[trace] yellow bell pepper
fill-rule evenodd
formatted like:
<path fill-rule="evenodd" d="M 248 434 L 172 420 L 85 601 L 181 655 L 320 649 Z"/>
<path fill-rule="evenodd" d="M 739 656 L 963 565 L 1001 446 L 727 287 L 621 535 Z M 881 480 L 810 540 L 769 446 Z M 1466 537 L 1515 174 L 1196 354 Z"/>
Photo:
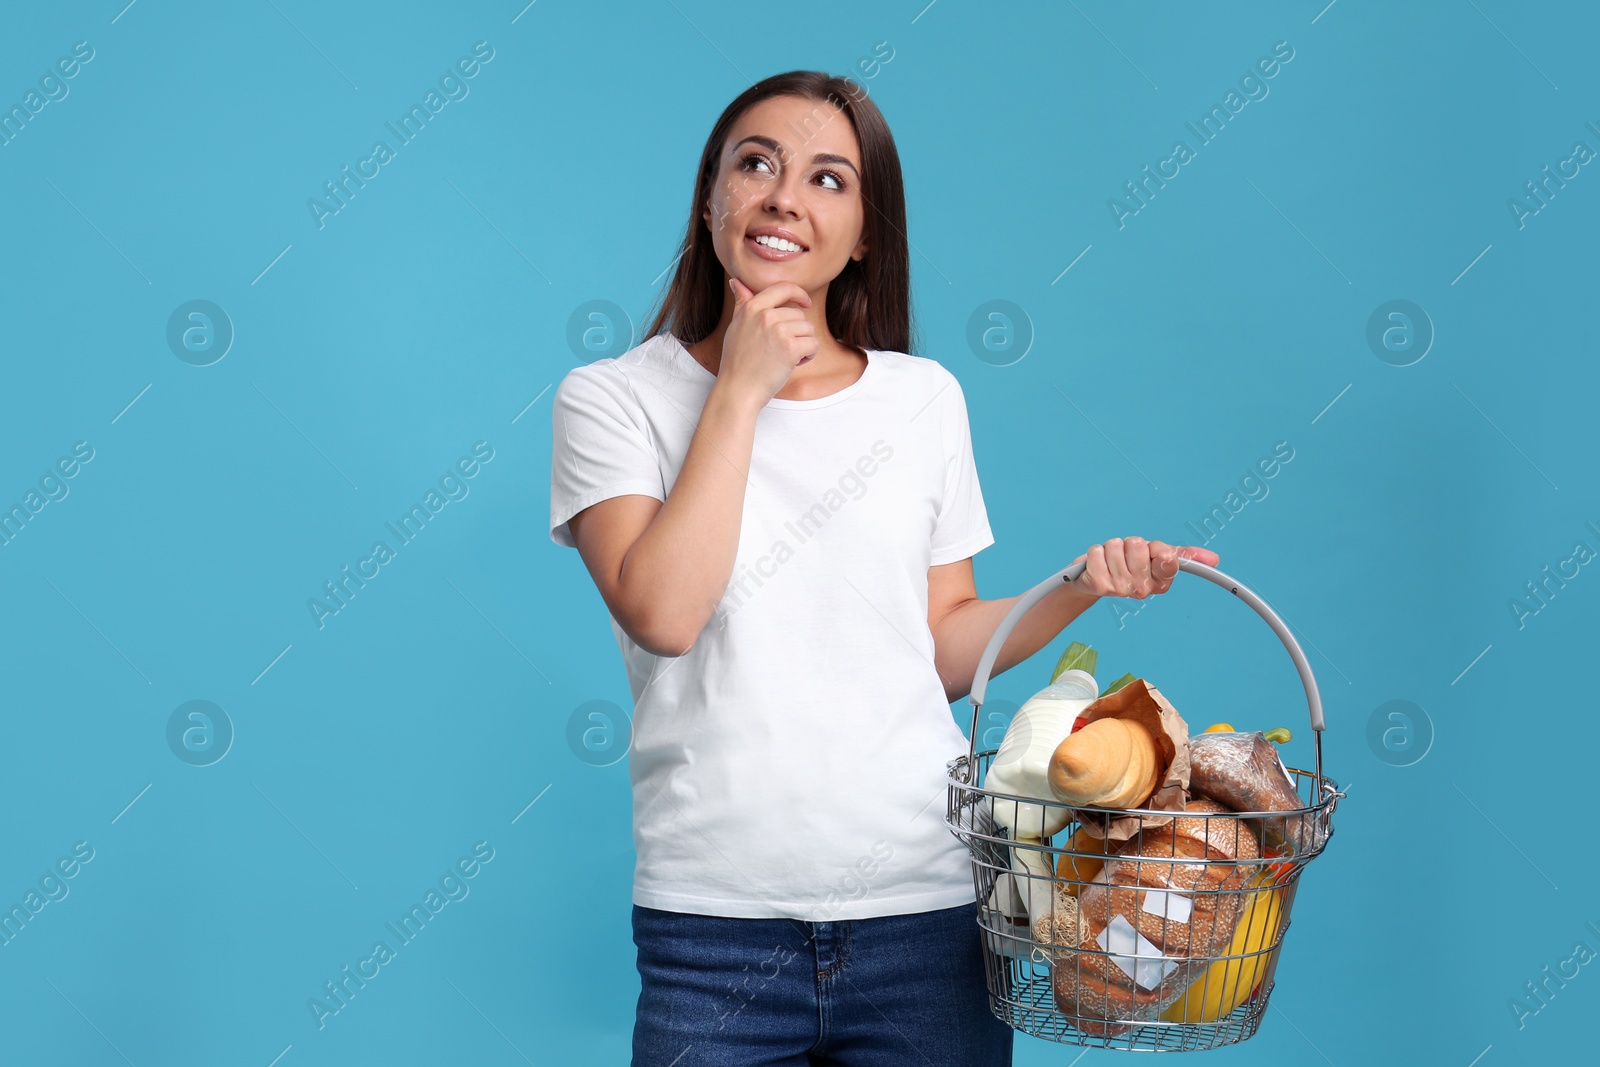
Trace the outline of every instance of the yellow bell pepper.
<path fill-rule="evenodd" d="M 1214 1022 L 1230 1014 L 1251 995 L 1274 953 L 1281 923 L 1280 893 L 1269 869 L 1257 875 L 1246 888 L 1249 900 L 1228 950 L 1228 956 L 1243 958 L 1218 959 L 1190 985 L 1184 994 L 1160 1015 L 1163 1020 L 1180 1023 Z"/>

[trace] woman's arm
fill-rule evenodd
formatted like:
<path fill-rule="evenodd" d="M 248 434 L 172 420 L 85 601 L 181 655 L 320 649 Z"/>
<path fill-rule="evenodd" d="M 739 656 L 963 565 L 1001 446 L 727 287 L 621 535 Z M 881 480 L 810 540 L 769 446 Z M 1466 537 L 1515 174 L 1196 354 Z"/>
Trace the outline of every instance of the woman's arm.
<path fill-rule="evenodd" d="M 930 616 L 937 600 L 957 599 L 938 619 L 929 620 L 935 643 L 936 669 L 944 685 L 949 704 L 965 698 L 970 694 L 981 655 L 1003 619 L 1023 594 L 996 600 L 979 600 L 974 589 L 970 559 L 930 569 Z M 991 679 L 1032 656 L 1099 599 L 1068 582 L 1047 594 L 1021 618 L 1006 639 L 991 670 Z M 959 595 L 963 580 L 969 596 Z"/>
<path fill-rule="evenodd" d="M 614 618 L 637 644 L 657 655 L 681 656 L 691 649 L 725 594 L 736 558 L 758 415 L 771 398 L 785 386 L 798 365 L 815 355 L 820 344 L 805 311 L 813 306 L 812 296 L 797 283 L 782 280 L 754 293 L 737 278 L 730 278 L 732 308 L 721 340 L 722 356 L 681 468 L 664 503 L 638 496 L 613 498 L 591 506 L 596 522 L 569 520 L 574 542 Z"/>
<path fill-rule="evenodd" d="M 584 509 L 569 520 L 574 541 L 613 617 L 637 644 L 656 655 L 681 656 L 691 648 L 724 594 L 735 561 L 757 417 L 761 408 L 750 395 L 714 385 L 705 403 L 681 469 L 665 502 L 642 496 L 615 497 Z"/>
<path fill-rule="evenodd" d="M 1181 555 L 1213 566 L 1220 560 L 1216 553 L 1203 548 L 1171 545 L 1134 538 L 1114 538 L 1092 547 L 1075 561 L 1087 560 L 1087 565 L 1077 579 L 1049 592 L 1021 618 L 1001 646 L 990 674 L 991 679 L 1035 654 L 1103 595 L 1126 596 L 1140 599 L 1169 590 Z M 995 601 L 977 598 L 970 559 L 930 569 L 930 627 L 935 641 L 935 665 L 951 704 L 971 693 L 981 655 L 1003 619 L 1023 594 Z"/>

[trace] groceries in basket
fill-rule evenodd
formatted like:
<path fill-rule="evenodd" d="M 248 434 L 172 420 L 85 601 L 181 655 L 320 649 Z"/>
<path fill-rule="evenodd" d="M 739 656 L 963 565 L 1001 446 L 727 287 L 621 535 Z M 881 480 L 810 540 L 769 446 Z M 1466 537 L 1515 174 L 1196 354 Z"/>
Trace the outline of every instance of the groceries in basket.
<path fill-rule="evenodd" d="M 986 790 L 1045 803 L 992 798 L 994 820 L 1011 833 L 1010 873 L 1001 875 L 989 903 L 992 912 L 1006 916 L 1016 939 L 1008 954 L 1048 960 L 1055 1003 L 1083 1033 L 1111 1037 L 1148 1021 L 1200 1022 L 1221 1019 L 1252 995 L 1281 933 L 1281 891 L 1273 879 L 1294 864 L 1276 860 L 1319 849 L 1327 834 L 1323 822 L 1304 815 L 1272 817 L 1268 813 L 1306 807 L 1268 736 L 1218 727 L 1194 737 L 1177 711 L 1148 680 L 1126 676 L 1100 696 L 1093 678 L 1097 655 L 1075 641 L 1058 664 L 1053 684 L 1030 700 L 1014 719 L 989 769 Z M 1051 849 L 1047 839 L 1078 822 L 1066 852 Z"/>
<path fill-rule="evenodd" d="M 1213 800 L 1197 798 L 1186 803 L 1186 812 L 1157 828 L 1141 831 L 1117 847 L 1095 878 L 1081 887 L 1078 897 L 1056 894 L 1053 911 L 1035 918 L 1035 939 L 1070 951 L 1051 952 L 1053 992 L 1059 1008 L 1074 1015 L 1077 1029 L 1101 1037 L 1131 1030 L 1133 1022 L 1155 1020 L 1229 945 L 1243 909 L 1242 891 L 1258 871 L 1259 845 L 1249 825 L 1239 820 L 1205 817 L 1228 810 Z M 1177 859 L 1208 862 L 1162 862 Z"/>

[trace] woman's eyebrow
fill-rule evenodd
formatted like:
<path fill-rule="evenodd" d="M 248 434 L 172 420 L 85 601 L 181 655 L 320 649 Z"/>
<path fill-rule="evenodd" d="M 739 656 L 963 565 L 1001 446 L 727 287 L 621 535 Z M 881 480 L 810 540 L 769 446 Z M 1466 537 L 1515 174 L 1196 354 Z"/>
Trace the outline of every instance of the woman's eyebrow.
<path fill-rule="evenodd" d="M 782 146 L 775 139 L 762 135 L 749 135 L 733 146 L 733 150 L 748 142 L 755 142 L 780 155 L 786 154 Z M 833 153 L 817 153 L 812 158 L 812 163 L 831 163 L 848 167 L 859 176 L 859 169 L 847 158 Z"/>

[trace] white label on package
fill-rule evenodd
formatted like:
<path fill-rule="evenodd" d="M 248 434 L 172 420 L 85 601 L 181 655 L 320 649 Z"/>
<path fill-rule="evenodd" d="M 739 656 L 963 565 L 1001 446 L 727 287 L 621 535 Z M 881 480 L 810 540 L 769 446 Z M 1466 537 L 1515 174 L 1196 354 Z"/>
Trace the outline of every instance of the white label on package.
<path fill-rule="evenodd" d="M 1188 924 L 1192 911 L 1192 899 L 1184 893 L 1171 890 L 1150 889 L 1145 891 L 1141 903 L 1141 909 L 1147 913 L 1173 921 Z"/>
<path fill-rule="evenodd" d="M 1138 933 L 1124 917 L 1117 913 L 1096 938 L 1097 944 L 1105 951 L 1112 954 L 1110 958 L 1127 976 L 1144 989 L 1153 989 L 1178 966 L 1176 961 L 1162 954 L 1159 948 Z"/>

